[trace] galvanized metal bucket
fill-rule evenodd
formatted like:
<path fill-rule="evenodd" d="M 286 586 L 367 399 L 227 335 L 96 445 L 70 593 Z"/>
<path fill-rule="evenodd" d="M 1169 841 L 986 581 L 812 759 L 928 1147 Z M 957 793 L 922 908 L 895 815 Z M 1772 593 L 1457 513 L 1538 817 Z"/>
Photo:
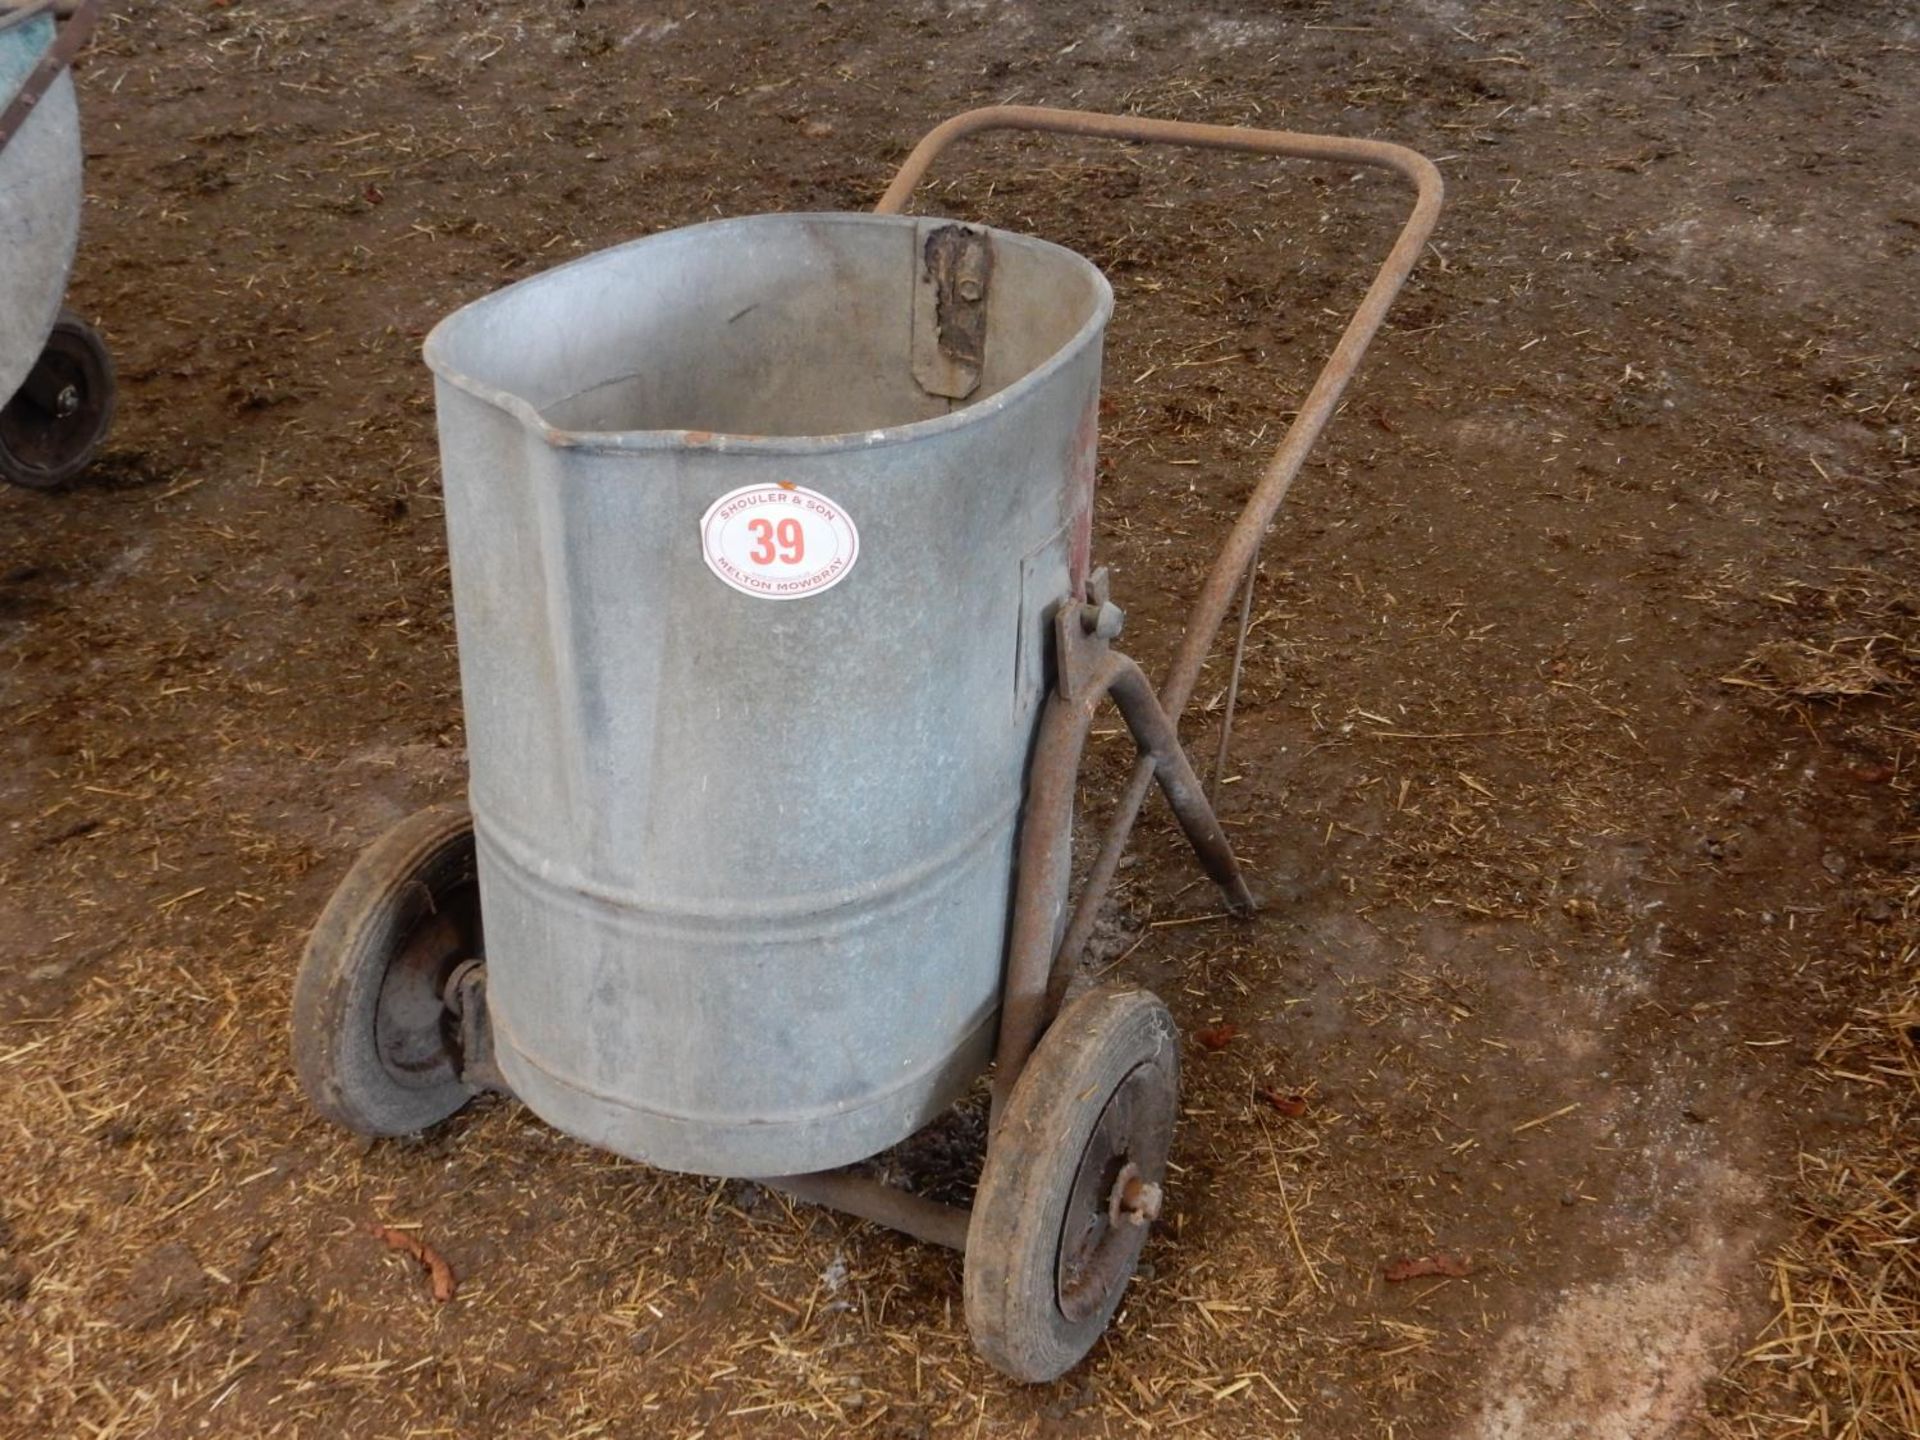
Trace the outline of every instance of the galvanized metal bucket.
<path fill-rule="evenodd" d="M 994 1042 L 1025 770 L 1048 677 L 1049 623 L 1085 573 L 1107 281 L 1081 256 L 1035 239 L 926 219 L 838 214 L 753 216 L 655 235 L 532 278 L 460 310 L 431 334 L 486 942 L 489 1008 L 499 1066 L 515 1094 L 556 1127 L 652 1165 L 730 1177 L 821 1170 L 870 1156 L 921 1127 L 982 1071 Z"/>

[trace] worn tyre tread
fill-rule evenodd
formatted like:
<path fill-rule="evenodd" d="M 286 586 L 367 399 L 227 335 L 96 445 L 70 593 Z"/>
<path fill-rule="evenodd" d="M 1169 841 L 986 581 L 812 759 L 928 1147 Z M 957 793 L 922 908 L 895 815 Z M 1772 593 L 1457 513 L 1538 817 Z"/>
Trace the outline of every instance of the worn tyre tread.
<path fill-rule="evenodd" d="M 309 1101 L 324 1117 L 357 1134 L 376 1138 L 412 1134 L 448 1117 L 473 1097 L 473 1089 L 457 1080 L 417 1090 L 396 1083 L 379 1060 L 374 1029 L 375 1008 L 388 964 L 399 938 L 430 905 L 436 881 L 449 871 L 472 867 L 472 822 L 464 806 L 427 808 L 407 818 L 363 851 L 333 894 L 309 936 L 293 989 L 291 1048 L 296 1072 Z"/>
<path fill-rule="evenodd" d="M 1014 1379 L 1034 1384 L 1054 1380 L 1084 1358 L 1105 1331 L 1125 1292 L 1118 1285 L 1104 1307 L 1079 1322 L 1069 1321 L 1058 1308 L 1055 1266 L 1074 1171 L 1112 1090 L 1138 1064 L 1149 1060 L 1168 1066 L 1178 1087 L 1178 1032 L 1164 1004 L 1149 991 L 1111 983 L 1094 988 L 1068 1005 L 1045 1034 L 1012 1091 L 994 1144 L 990 1148 L 973 1205 L 964 1268 L 965 1310 L 974 1345 L 991 1364 Z"/>

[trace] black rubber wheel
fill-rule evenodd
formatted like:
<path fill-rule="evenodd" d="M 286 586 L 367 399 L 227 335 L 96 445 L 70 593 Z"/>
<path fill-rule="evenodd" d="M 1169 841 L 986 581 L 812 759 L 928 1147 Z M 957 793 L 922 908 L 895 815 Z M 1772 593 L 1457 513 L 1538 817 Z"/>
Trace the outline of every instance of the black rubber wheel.
<path fill-rule="evenodd" d="M 1006 1375 L 1031 1384 L 1053 1380 L 1080 1362 L 1104 1332 L 1120 1303 L 1159 1204 L 1178 1107 L 1178 1033 L 1164 1005 L 1148 991 L 1111 985 L 1095 988 L 1068 1005 L 1047 1031 L 1016 1083 L 988 1151 L 970 1220 L 964 1276 L 966 1315 L 974 1343 L 983 1356 Z"/>
<path fill-rule="evenodd" d="M 451 1115 L 476 1093 L 459 1076 L 458 1023 L 442 999 L 452 970 L 483 953 L 473 829 L 465 809 L 435 807 L 409 817 L 364 851 L 334 893 L 309 936 L 292 998 L 292 1049 L 296 1072 L 311 1103 L 323 1116 L 365 1137 L 414 1133 Z"/>
<path fill-rule="evenodd" d="M 57 487 L 74 478 L 90 463 L 111 425 L 117 396 L 114 368 L 103 340 L 88 322 L 70 310 L 62 310 L 43 350 L 20 389 L 0 409 L 0 478 L 21 486 L 42 489 Z"/>

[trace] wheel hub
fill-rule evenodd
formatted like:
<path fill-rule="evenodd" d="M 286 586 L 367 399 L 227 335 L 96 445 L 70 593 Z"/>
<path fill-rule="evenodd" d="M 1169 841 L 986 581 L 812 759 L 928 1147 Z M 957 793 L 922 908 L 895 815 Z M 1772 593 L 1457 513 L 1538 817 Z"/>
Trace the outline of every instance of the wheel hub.
<path fill-rule="evenodd" d="M 64 482 L 85 465 L 104 436 L 114 409 L 114 380 L 111 362 L 99 337 L 77 317 L 63 313 L 21 387 L 0 406 L 0 478 L 40 489 Z"/>
<path fill-rule="evenodd" d="M 1145 1180 L 1134 1162 L 1129 1160 L 1122 1168 L 1109 1199 L 1109 1223 L 1117 1229 L 1124 1225 L 1146 1226 L 1158 1218 L 1162 1207 L 1163 1192 L 1159 1184 Z"/>
<path fill-rule="evenodd" d="M 1148 1061 L 1135 1067 L 1113 1091 L 1083 1150 L 1063 1224 L 1056 1274 L 1057 1301 L 1062 1315 L 1074 1322 L 1099 1311 L 1130 1276 L 1152 1221 L 1160 1215 L 1163 1197 L 1158 1177 L 1164 1176 L 1176 1107 L 1172 1080 L 1165 1069 Z"/>
<path fill-rule="evenodd" d="M 412 927 L 396 950 L 381 987 L 375 1021 L 377 1045 L 382 1065 L 395 1082 L 410 1089 L 428 1089 L 458 1077 L 458 1018 L 447 1005 L 448 987 L 456 972 L 481 952 L 478 884 L 470 882 L 443 893 L 432 911 Z"/>

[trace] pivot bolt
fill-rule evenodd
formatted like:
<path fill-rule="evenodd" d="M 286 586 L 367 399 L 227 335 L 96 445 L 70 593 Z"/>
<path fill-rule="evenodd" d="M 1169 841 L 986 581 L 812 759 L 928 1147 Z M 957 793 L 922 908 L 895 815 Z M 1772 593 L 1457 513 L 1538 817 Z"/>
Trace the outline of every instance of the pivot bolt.
<path fill-rule="evenodd" d="M 456 1018 L 461 1017 L 464 1010 L 468 978 L 478 976 L 483 980 L 484 959 L 472 958 L 459 962 L 449 974 L 442 988 L 441 997 L 443 1005 Z"/>
<path fill-rule="evenodd" d="M 1084 632 L 1103 640 L 1111 641 L 1119 637 L 1124 627 L 1125 613 L 1121 608 L 1109 601 L 1096 604 L 1089 604 L 1081 606 L 1081 619 Z"/>

